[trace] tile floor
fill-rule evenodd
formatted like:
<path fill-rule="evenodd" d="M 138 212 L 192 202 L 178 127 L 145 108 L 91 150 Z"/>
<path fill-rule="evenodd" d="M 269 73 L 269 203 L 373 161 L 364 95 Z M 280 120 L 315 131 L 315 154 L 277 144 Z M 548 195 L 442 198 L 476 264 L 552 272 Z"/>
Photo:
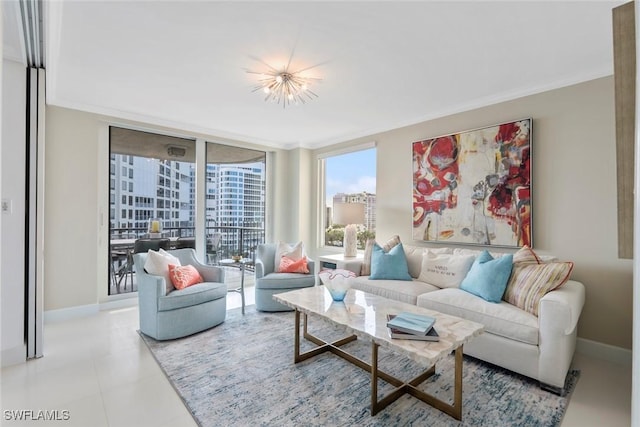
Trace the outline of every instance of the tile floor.
<path fill-rule="evenodd" d="M 136 332 L 138 327 L 137 306 L 101 312 L 97 315 L 80 319 L 45 324 L 45 357 L 19 365 L 2 369 L 0 377 L 0 399 L 2 411 L 0 425 L 4 426 L 55 425 L 91 427 L 108 426 L 147 427 L 190 427 L 196 424 Z M 630 426 L 631 398 L 631 368 L 578 354 L 575 358 L 575 366 L 583 371 L 563 422 L 562 427 Z M 22 409 L 69 410 L 70 419 L 66 422 L 54 421 L 13 422 L 7 420 L 5 410 L 17 410 Z M 229 308 L 240 307 L 240 294 L 229 293 Z M 253 287 L 247 289 L 247 304 L 254 304 Z"/>

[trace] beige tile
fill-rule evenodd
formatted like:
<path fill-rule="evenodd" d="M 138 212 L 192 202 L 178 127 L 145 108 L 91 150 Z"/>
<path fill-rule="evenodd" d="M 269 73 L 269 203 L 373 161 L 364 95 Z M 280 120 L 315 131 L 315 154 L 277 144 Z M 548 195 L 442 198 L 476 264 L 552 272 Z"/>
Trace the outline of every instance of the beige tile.
<path fill-rule="evenodd" d="M 0 420 L 2 426 L 21 426 L 72 425 L 116 427 L 120 426 L 193 427 L 196 423 L 138 335 L 138 315 L 137 306 L 123 309 L 105 311 L 85 318 L 45 324 L 45 357 L 1 370 L 0 395 L 2 409 L 69 410 L 71 418 L 68 422 L 52 421 L 13 422 Z M 573 363 L 582 372 L 562 425 L 563 427 L 604 426 L 630 426 L 631 372 L 630 368 L 577 354 Z M 249 277 L 245 291 L 247 305 L 255 303 L 253 277 Z M 228 308 L 240 307 L 241 299 L 238 293 L 228 293 Z"/>
<path fill-rule="evenodd" d="M 182 401 L 163 374 L 159 374 L 139 380 L 133 383 L 115 387 L 108 391 L 103 393 L 103 399 L 108 422 L 110 427 L 127 427 L 131 426 L 142 427 L 154 427 L 165 422 L 169 419 L 181 417 L 188 413 Z"/>
<path fill-rule="evenodd" d="M 623 426 L 628 427 L 631 423 L 631 368 L 614 363 L 582 355 L 577 353 L 574 359 L 574 367 L 581 370 L 581 376 L 571 398 L 569 406 L 562 423 L 562 427 L 594 427 L 605 426 L 610 427 Z"/>

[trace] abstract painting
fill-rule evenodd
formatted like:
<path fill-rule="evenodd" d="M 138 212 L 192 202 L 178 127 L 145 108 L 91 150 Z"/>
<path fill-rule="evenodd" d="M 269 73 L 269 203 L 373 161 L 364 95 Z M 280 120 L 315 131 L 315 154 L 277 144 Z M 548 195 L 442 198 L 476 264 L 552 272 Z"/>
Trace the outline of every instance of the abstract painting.
<path fill-rule="evenodd" d="M 420 241 L 512 247 L 532 246 L 531 215 L 531 118 L 414 142 L 412 146 L 413 164 L 413 238 Z"/>

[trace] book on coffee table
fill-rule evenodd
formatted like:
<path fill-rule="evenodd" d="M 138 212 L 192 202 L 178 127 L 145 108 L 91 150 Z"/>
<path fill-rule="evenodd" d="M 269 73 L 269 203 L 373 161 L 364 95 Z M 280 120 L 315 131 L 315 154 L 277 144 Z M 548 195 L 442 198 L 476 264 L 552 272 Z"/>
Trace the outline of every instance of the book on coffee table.
<path fill-rule="evenodd" d="M 389 335 L 392 339 L 404 339 L 409 340 L 428 341 L 435 342 L 439 341 L 439 336 L 436 330 L 432 327 L 430 331 L 429 331 L 427 335 L 416 335 L 407 333 L 397 330 L 388 327 Z"/>
<path fill-rule="evenodd" d="M 433 326 L 435 322 L 435 318 L 430 316 L 422 315 L 406 312 L 402 312 L 396 315 L 387 315 L 387 327 L 395 329 L 410 334 L 426 336 Z"/>
<path fill-rule="evenodd" d="M 410 333 L 404 332 L 395 328 L 388 327 L 389 337 L 396 339 L 421 340 L 419 341 L 439 341 L 439 336 L 437 332 L 432 326 L 426 335 L 418 335 Z M 387 314 L 387 320 L 388 322 L 396 316 L 392 314 Z"/>

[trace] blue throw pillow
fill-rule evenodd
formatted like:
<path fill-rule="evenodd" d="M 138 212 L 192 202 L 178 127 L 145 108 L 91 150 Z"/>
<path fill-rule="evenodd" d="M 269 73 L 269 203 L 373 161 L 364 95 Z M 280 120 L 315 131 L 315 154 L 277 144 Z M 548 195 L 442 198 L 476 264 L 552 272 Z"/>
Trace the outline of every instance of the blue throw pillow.
<path fill-rule="evenodd" d="M 376 243 L 373 247 L 371 258 L 371 274 L 369 279 L 376 280 L 380 280 L 384 279 L 391 280 L 400 280 L 411 281 L 412 279 L 409 273 L 406 258 L 402 244 L 395 245 L 389 252 L 385 252 L 383 248 Z"/>
<path fill-rule="evenodd" d="M 511 272 L 513 263 L 513 255 L 509 254 L 495 259 L 485 250 L 477 257 L 468 273 L 461 283 L 459 288 L 480 297 L 490 302 L 499 303 L 506 289 Z"/>

